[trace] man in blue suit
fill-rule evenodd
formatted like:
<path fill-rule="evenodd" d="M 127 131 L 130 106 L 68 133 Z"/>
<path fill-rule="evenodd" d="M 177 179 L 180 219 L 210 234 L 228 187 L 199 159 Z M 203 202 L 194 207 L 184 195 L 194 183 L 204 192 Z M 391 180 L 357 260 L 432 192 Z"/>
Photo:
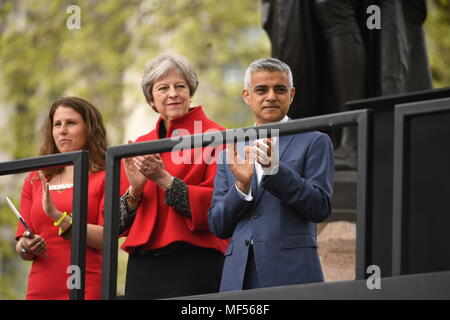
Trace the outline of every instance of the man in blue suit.
<path fill-rule="evenodd" d="M 317 229 L 316 223 L 324 221 L 331 214 L 331 204 L 334 166 L 333 147 L 328 135 L 318 132 L 308 132 L 254 141 L 253 146 L 245 145 L 242 159 L 235 144 L 221 153 L 215 181 L 213 198 L 208 215 L 208 220 L 211 231 L 221 238 L 232 238 L 226 252 L 220 291 L 228 291 L 324 281 L 317 249 L 316 235 Z M 245 102 L 251 109 L 255 119 L 255 125 L 288 121 L 287 113 L 294 97 L 295 91 L 289 66 L 277 59 L 266 58 L 254 61 L 246 71 L 243 98 Z"/>

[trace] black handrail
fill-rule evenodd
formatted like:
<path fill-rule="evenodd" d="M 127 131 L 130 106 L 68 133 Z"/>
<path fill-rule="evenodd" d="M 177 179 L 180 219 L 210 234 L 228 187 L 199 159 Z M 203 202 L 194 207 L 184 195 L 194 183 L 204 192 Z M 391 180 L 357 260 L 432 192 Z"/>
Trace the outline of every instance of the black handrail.
<path fill-rule="evenodd" d="M 390 111 L 396 105 L 428 100 L 432 100 L 450 97 L 450 87 L 446 87 L 444 88 L 432 89 L 395 94 L 376 97 L 358 100 L 354 100 L 346 102 L 346 105 L 349 110 L 363 109 L 370 108 L 374 109 L 374 111 Z"/>
<path fill-rule="evenodd" d="M 87 197 L 88 183 L 89 161 L 89 153 L 83 150 L 81 151 L 69 152 L 9 161 L 0 163 L 0 175 L 16 174 L 48 167 L 71 164 L 74 165 L 73 211 L 72 239 L 71 258 L 71 265 L 79 267 L 80 273 L 80 288 L 71 288 L 69 292 L 69 298 L 72 300 L 84 300 L 85 288 L 86 245 L 87 223 Z"/>

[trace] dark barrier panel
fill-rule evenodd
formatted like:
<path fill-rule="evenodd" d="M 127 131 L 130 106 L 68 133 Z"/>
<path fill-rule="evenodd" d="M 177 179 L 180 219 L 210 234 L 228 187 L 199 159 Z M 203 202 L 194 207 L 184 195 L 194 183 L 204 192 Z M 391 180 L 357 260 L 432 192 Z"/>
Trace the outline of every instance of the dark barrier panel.
<path fill-rule="evenodd" d="M 352 125 L 357 125 L 359 146 L 358 150 L 357 193 L 357 223 L 356 246 L 356 278 L 361 279 L 365 278 L 366 267 L 371 264 L 370 242 L 372 237 L 370 233 L 371 228 L 371 194 L 371 178 L 369 170 L 371 158 L 370 152 L 372 148 L 372 127 L 371 112 L 367 110 L 359 110 L 289 121 L 282 123 L 264 125 L 239 129 L 233 129 L 220 132 L 220 139 L 217 138 L 218 133 L 207 133 L 159 140 L 112 147 L 107 148 L 106 180 L 105 193 L 105 213 L 102 292 L 103 299 L 115 299 L 117 283 L 117 260 L 119 217 L 120 162 L 122 158 L 126 157 L 170 151 L 180 143 L 189 148 L 200 141 L 202 146 L 213 146 L 245 140 L 247 131 L 251 132 L 258 131 L 257 138 L 262 130 L 279 129 L 279 136 L 317 130 L 328 130 L 334 127 L 342 127 Z"/>
<path fill-rule="evenodd" d="M 396 300 L 400 299 L 411 300 L 417 299 L 430 300 L 450 299 L 450 271 L 444 272 L 422 274 L 408 275 L 393 277 L 382 278 L 379 289 L 375 288 L 371 289 L 371 279 L 365 280 L 342 281 L 323 283 L 317 283 L 258 289 L 192 296 L 174 298 L 177 300 L 287 300 L 299 300 L 303 299 L 314 300 L 320 300 L 324 299 L 329 300 L 378 300 L 382 299 L 387 300 Z"/>
<path fill-rule="evenodd" d="M 347 105 L 350 110 L 371 108 L 374 112 L 373 116 L 374 124 L 372 159 L 371 175 L 373 178 L 372 190 L 373 194 L 372 209 L 373 215 L 373 223 L 371 247 L 372 254 L 371 259 L 372 263 L 378 265 L 381 269 L 382 277 L 392 276 L 392 231 L 393 185 L 394 129 L 394 106 L 399 104 L 445 98 L 450 97 L 450 87 L 440 89 L 421 91 L 404 94 L 395 95 L 348 102 Z"/>
<path fill-rule="evenodd" d="M 49 155 L 11 161 L 0 163 L 0 175 L 5 175 L 21 173 L 53 166 L 72 164 L 74 165 L 73 213 L 71 264 L 80 268 L 80 280 L 81 287 L 78 289 L 74 288 L 70 290 L 69 298 L 73 300 L 79 300 L 84 299 L 85 287 L 86 240 L 87 228 L 87 196 L 88 184 L 89 156 L 88 151 L 79 151 Z"/>
<path fill-rule="evenodd" d="M 448 229 L 450 222 L 450 114 L 450 98 L 400 105 L 395 108 L 394 181 L 393 212 L 393 250 L 392 263 L 393 275 L 450 270 L 450 233 Z"/>

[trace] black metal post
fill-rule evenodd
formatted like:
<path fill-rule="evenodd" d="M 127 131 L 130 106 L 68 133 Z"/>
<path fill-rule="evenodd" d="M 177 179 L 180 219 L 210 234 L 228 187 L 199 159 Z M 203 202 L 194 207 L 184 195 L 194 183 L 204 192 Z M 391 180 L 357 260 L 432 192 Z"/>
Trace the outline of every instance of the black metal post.
<path fill-rule="evenodd" d="M 84 151 L 80 151 L 80 155 L 74 162 L 74 177 L 73 202 L 72 211 L 73 209 L 72 231 L 71 265 L 79 267 L 80 273 L 80 287 L 70 288 L 70 300 L 80 300 L 84 299 L 85 291 L 85 278 L 87 235 L 87 205 L 88 197 L 87 193 L 88 187 L 89 157 L 89 152 L 82 150 Z"/>
<path fill-rule="evenodd" d="M 392 272 L 395 277 L 409 272 L 409 255 L 410 251 L 409 244 L 409 207 L 410 191 L 409 187 L 410 165 L 410 156 L 411 136 L 410 123 L 412 118 L 450 111 L 450 98 L 446 98 L 398 105 L 395 109 L 394 148 L 394 163 L 393 186 L 393 202 L 392 259 Z"/>
<path fill-rule="evenodd" d="M 365 279 L 366 275 L 366 268 L 372 264 L 372 252 L 371 247 L 372 231 L 372 202 L 373 198 L 372 189 L 372 173 L 370 169 L 372 165 L 373 135 L 373 113 L 370 109 L 365 112 L 360 114 L 357 121 L 358 127 L 357 174 L 357 203 L 356 208 L 357 212 L 356 223 L 356 268 L 355 273 L 356 279 Z"/>
<path fill-rule="evenodd" d="M 102 282 L 102 298 L 110 300 L 116 298 L 117 278 L 117 257 L 119 229 L 119 208 L 120 174 L 120 158 L 116 157 L 112 151 L 108 148 L 107 155 L 106 177 L 105 186 L 105 201 L 104 224 L 104 231 L 103 240 L 104 238 L 103 255 Z"/>

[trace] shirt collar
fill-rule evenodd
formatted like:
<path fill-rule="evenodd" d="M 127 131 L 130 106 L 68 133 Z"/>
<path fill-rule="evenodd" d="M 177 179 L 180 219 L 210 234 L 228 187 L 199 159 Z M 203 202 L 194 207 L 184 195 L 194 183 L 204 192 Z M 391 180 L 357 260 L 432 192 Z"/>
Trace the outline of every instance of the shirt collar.
<path fill-rule="evenodd" d="M 277 122 L 272 122 L 275 123 L 281 123 L 286 122 L 291 119 L 286 115 L 285 116 L 285 117 L 279 121 Z M 253 126 L 256 126 L 256 122 L 255 122 Z"/>

